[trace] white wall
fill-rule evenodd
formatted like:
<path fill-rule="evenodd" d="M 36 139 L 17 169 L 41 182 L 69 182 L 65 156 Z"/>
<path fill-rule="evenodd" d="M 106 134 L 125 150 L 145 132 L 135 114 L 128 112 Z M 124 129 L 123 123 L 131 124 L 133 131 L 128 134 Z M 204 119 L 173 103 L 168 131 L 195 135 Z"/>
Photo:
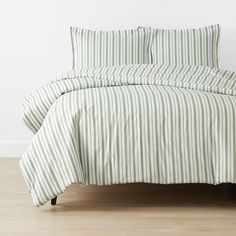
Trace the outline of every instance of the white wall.
<path fill-rule="evenodd" d="M 20 156 L 22 152 L 30 141 L 32 134 L 24 125 L 20 117 L 21 109 L 21 102 L 25 95 L 30 94 L 34 90 L 47 82 L 53 80 L 58 73 L 62 73 L 70 69 L 72 64 L 69 31 L 69 26 L 74 25 L 94 29 L 115 29 L 134 28 L 140 25 L 146 26 L 176 28 L 197 27 L 217 23 L 221 24 L 222 30 L 220 48 L 220 67 L 236 71 L 236 13 L 235 15 L 236 4 L 236 0 L 113 0 L 1 0 L 0 5 L 0 87 L 0 156 Z"/>

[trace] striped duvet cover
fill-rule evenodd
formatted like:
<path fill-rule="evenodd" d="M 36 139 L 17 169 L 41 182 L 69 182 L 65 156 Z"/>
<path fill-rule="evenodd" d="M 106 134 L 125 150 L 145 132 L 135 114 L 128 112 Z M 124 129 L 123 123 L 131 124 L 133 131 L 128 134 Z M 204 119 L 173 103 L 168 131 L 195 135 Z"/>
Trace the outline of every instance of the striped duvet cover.
<path fill-rule="evenodd" d="M 138 182 L 167 184 L 176 183 L 202 183 L 217 184 L 227 182 L 236 183 L 236 77 L 234 73 L 210 67 L 161 65 L 127 65 L 125 66 L 90 68 L 72 71 L 35 92 L 24 100 L 24 107 L 23 118 L 28 127 L 35 133 L 31 144 L 20 161 L 20 167 L 32 196 L 34 205 L 39 206 L 61 193 L 72 183 L 103 185 Z"/>

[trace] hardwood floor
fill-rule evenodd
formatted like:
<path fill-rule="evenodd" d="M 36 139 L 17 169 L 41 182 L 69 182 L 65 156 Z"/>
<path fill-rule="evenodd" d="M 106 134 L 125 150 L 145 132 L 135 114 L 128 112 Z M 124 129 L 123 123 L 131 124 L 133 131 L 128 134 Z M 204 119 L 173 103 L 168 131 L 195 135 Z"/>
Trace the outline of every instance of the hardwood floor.
<path fill-rule="evenodd" d="M 40 208 L 34 207 L 22 176 L 18 167 L 18 159 L 10 158 L 12 159 L 0 158 L 0 235 L 3 236 L 13 235 L 32 236 L 36 235 L 43 236 L 53 235 L 62 236 L 80 235 L 85 236 L 95 236 L 99 235 L 106 236 L 113 236 L 165 235 L 198 236 L 213 235 L 215 236 L 236 235 L 236 195 L 232 196 L 227 185 L 217 187 L 206 185 L 174 185 L 168 186 L 141 184 L 109 186 L 103 187 L 87 187 L 83 188 L 78 185 L 74 185 L 68 188 L 66 192 L 58 197 L 57 206 L 51 206 L 49 203 Z"/>

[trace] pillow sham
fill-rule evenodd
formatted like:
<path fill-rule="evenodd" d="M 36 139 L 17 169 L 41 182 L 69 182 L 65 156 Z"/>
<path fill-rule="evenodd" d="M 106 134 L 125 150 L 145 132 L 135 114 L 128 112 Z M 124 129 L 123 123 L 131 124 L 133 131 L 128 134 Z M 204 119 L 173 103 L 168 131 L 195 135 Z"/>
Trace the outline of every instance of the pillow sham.
<path fill-rule="evenodd" d="M 166 29 L 153 29 L 152 33 L 153 33 L 152 39 L 151 50 L 150 54 L 152 63 L 157 64 L 166 64 L 189 65 L 198 65 L 214 67 L 218 67 L 218 48 L 220 31 L 220 27 L 218 24 L 196 29 L 164 30 Z"/>
<path fill-rule="evenodd" d="M 110 66 L 126 64 L 146 64 L 150 63 L 149 58 L 150 60 L 149 50 L 151 35 L 151 28 L 141 28 L 133 30 L 103 31 L 96 31 L 84 29 L 76 27 L 70 27 L 71 39 L 72 43 L 73 59 L 73 68 L 84 67 L 106 66 Z"/>

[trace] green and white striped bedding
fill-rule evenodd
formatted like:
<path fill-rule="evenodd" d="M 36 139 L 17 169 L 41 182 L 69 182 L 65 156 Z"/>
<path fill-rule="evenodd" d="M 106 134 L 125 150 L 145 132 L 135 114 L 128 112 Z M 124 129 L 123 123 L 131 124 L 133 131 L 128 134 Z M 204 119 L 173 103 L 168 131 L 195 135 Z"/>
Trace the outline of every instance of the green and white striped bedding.
<path fill-rule="evenodd" d="M 27 125 L 35 134 L 31 144 L 24 154 L 20 162 L 20 168 L 31 193 L 35 206 L 40 206 L 64 191 L 67 187 L 73 183 L 104 185 L 139 182 L 168 184 L 175 183 L 202 183 L 217 184 L 225 182 L 236 183 L 236 77 L 234 73 L 215 68 L 185 65 L 181 66 L 167 65 L 125 65 L 125 66 L 90 68 L 72 71 L 64 75 L 59 79 L 43 87 L 25 99 L 23 118 Z"/>
<path fill-rule="evenodd" d="M 151 38 L 150 29 L 148 28 L 143 28 L 131 30 L 105 31 L 95 31 L 74 27 L 70 27 L 72 45 L 73 57 L 73 68 L 90 67 L 107 66 L 111 66 L 129 64 L 146 64 L 150 63 L 149 58 L 150 36 Z"/>
<path fill-rule="evenodd" d="M 158 29 L 153 29 L 153 33 L 151 47 L 150 52 L 151 60 L 153 64 L 166 64 L 189 65 L 198 65 L 205 66 L 218 67 L 218 49 L 220 29 L 219 25 L 214 25 L 197 29 L 172 30 Z"/>

